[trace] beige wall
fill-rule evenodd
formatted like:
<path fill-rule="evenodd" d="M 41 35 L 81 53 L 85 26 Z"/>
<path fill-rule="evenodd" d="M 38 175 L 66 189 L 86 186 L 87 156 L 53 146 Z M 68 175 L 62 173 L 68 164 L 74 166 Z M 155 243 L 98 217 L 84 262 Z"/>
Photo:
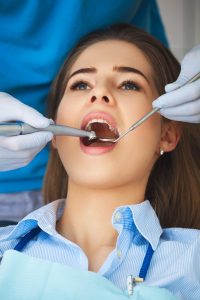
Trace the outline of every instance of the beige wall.
<path fill-rule="evenodd" d="M 171 50 L 178 59 L 181 60 L 185 53 L 194 46 L 200 43 L 200 0 L 157 0 L 163 20 L 169 41 Z"/>

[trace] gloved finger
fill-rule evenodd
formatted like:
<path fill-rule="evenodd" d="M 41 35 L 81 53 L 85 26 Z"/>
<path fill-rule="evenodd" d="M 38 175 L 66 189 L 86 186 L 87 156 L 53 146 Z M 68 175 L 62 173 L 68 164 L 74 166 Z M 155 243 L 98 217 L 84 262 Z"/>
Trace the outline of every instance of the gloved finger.
<path fill-rule="evenodd" d="M 42 149 L 42 145 L 41 147 L 29 149 L 27 150 L 18 150 L 20 151 L 13 150 L 7 149 L 9 148 L 0 147 L 0 161 L 8 161 L 9 159 L 9 163 L 11 161 L 18 162 L 16 163 L 21 162 L 25 160 L 30 160 L 36 155 L 37 151 L 41 150 Z M 1 142 L 1 137 L 0 139 L 0 144 Z M 1 167 L 0 169 L 1 171 Z"/>
<path fill-rule="evenodd" d="M 50 125 L 51 120 L 45 117 L 39 112 L 33 108 L 21 102 L 10 95 L 6 93 L 1 92 L 0 95 L 1 110 L 0 113 L 0 120 L 1 122 L 8 121 L 21 121 L 29 124 L 34 127 L 39 128 L 44 128 Z"/>
<path fill-rule="evenodd" d="M 200 45 L 198 45 L 194 47 L 186 54 L 181 62 L 181 71 L 179 75 L 177 80 L 181 85 L 185 83 L 185 82 L 189 80 L 197 74 L 200 70 Z"/>
<path fill-rule="evenodd" d="M 164 108 L 177 106 L 194 100 L 199 98 L 200 96 L 200 78 L 199 80 L 184 86 L 176 90 L 162 95 L 158 98 L 155 100 L 154 100 L 152 104 L 154 108 Z"/>
<path fill-rule="evenodd" d="M 7 171 L 17 169 L 25 166 L 29 164 L 35 156 L 43 147 L 28 149 L 30 150 L 13 151 L 14 150 L 5 149 L 1 147 L 0 148 L 0 171 Z"/>
<path fill-rule="evenodd" d="M 177 82 L 172 82 L 174 83 L 167 84 L 165 87 L 165 92 L 167 93 L 172 91 L 175 90 L 180 87 L 180 84 Z"/>
<path fill-rule="evenodd" d="M 190 80 L 197 74 L 200 72 L 200 45 L 197 45 L 188 52 L 184 57 L 181 63 L 181 70 L 179 75 L 176 81 L 165 86 L 165 90 L 167 93 L 174 90 L 179 87 L 183 86 L 184 84 Z"/>
<path fill-rule="evenodd" d="M 182 75 L 181 77 L 177 77 L 179 78 L 174 82 L 166 85 L 165 88 L 165 92 L 167 93 L 175 90 L 181 87 L 189 81 L 190 81 L 190 78 L 191 80 L 193 76 L 192 75 L 189 79 L 187 75 L 187 77 Z"/>
<path fill-rule="evenodd" d="M 199 99 L 186 103 L 183 104 L 179 106 L 176 106 L 168 108 L 161 109 L 160 112 L 163 115 L 167 115 L 172 117 L 173 118 L 176 116 L 192 116 L 199 115 L 200 113 L 200 97 Z"/>
<path fill-rule="evenodd" d="M 22 167 L 26 165 L 32 160 L 31 158 L 26 160 L 26 159 L 21 158 L 16 160 L 16 158 L 14 159 L 10 159 L 9 163 L 9 165 L 7 160 L 6 158 L 4 159 L 0 159 L 0 169 L 1 171 L 5 171 L 12 170 L 17 168 Z"/>
<path fill-rule="evenodd" d="M 1 142 L 0 140 L 1 147 L 14 151 L 18 151 L 31 149 L 42 148 L 53 138 L 53 134 L 50 132 L 38 132 L 30 134 L 17 136 L 9 137 L 1 137 Z"/>
<path fill-rule="evenodd" d="M 26 165 L 28 165 L 23 163 L 25 162 L 23 162 L 19 164 L 11 161 L 9 164 L 9 166 L 6 160 L 5 163 L 1 161 L 0 162 L 0 170 L 1 172 L 6 171 L 8 171 L 18 169 L 25 166 Z"/>
<path fill-rule="evenodd" d="M 45 117 L 39 112 L 28 106 L 27 105 L 25 115 L 21 120 L 20 114 L 19 116 L 19 120 L 24 122 L 34 127 L 39 128 L 44 128 L 54 123 L 54 121 Z"/>
<path fill-rule="evenodd" d="M 176 115 L 172 116 L 167 114 L 163 114 L 163 116 L 170 120 L 178 121 L 182 122 L 191 123 L 200 123 L 200 114 L 189 116 L 179 116 L 181 115 L 174 116 Z"/>
<path fill-rule="evenodd" d="M 10 160 L 9 165 L 7 159 L 5 159 L 5 162 L 1 160 L 0 161 L 0 171 L 8 171 L 16 169 L 18 169 L 25 166 L 29 164 L 32 159 L 26 160 L 23 159 L 17 160 L 16 159 Z"/>

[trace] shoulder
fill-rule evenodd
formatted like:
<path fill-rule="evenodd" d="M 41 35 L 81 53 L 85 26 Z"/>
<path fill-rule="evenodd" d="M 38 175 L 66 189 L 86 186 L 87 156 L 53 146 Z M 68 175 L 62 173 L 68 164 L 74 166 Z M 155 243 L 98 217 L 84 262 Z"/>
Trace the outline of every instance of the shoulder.
<path fill-rule="evenodd" d="M 158 247 L 155 252 L 154 263 L 153 267 L 159 269 L 162 275 L 157 281 L 158 285 L 163 284 L 163 281 L 165 287 L 170 285 L 170 289 L 178 296 L 182 295 L 182 299 L 199 299 L 200 293 L 200 281 L 199 283 L 200 273 L 200 230 L 180 228 L 168 228 L 163 230 L 163 234 L 161 235 Z"/>
<path fill-rule="evenodd" d="M 16 225 L 8 226 L 0 228 L 0 255 L 2 255 L 6 250 L 13 249 L 16 245 L 19 240 L 33 229 L 38 226 L 43 230 L 41 231 L 48 233 L 50 226 L 52 229 L 55 227 L 56 221 L 63 213 L 64 203 L 65 205 L 64 199 L 60 199 L 52 202 L 32 212 L 24 218 Z"/>
<path fill-rule="evenodd" d="M 178 242 L 183 243 L 190 244 L 196 242 L 200 242 L 200 230 L 196 229 L 186 228 L 164 228 L 163 231 L 163 233 L 161 237 L 163 240 L 164 241 Z"/>
<path fill-rule="evenodd" d="M 186 260 L 192 264 L 193 264 L 195 260 L 199 266 L 200 264 L 200 230 L 195 229 L 179 228 L 168 228 L 163 230 L 163 234 L 161 235 L 159 244 L 158 248 L 165 256 L 169 251 L 171 259 L 177 262 L 184 262 L 184 266 Z"/>

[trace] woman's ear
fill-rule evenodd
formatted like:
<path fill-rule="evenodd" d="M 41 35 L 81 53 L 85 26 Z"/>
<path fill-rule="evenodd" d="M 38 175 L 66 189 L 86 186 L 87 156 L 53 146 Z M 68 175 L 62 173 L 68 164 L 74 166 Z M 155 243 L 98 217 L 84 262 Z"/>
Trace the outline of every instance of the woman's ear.
<path fill-rule="evenodd" d="M 168 152 L 173 151 L 176 147 L 180 139 L 181 135 L 181 125 L 179 122 L 173 121 L 167 121 L 169 122 L 164 122 L 162 126 L 162 130 L 160 144 L 160 150 L 161 148 L 164 152 Z"/>

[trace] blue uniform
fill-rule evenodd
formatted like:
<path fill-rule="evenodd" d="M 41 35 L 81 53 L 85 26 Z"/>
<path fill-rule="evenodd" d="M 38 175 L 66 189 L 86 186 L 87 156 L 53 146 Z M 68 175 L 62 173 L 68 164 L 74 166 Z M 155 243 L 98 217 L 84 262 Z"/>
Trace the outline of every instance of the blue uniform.
<path fill-rule="evenodd" d="M 118 22 L 126 22 L 131 23 L 149 32 L 159 39 L 167 46 L 167 41 L 157 5 L 155 0 L 101 0 L 97 1 L 91 0 L 61 0 L 57 1 L 53 0 L 44 1 L 36 0 L 8 0 L 1 2 L 0 10 L 0 91 L 8 93 L 28 105 L 33 107 L 44 114 L 45 112 L 45 105 L 51 84 L 69 51 L 81 37 L 91 31 L 110 24 Z M 28 166 L 17 170 L 0 173 L 0 193 L 9 193 L 40 189 L 42 185 L 43 176 L 48 158 L 48 147 L 45 147 Z"/>

